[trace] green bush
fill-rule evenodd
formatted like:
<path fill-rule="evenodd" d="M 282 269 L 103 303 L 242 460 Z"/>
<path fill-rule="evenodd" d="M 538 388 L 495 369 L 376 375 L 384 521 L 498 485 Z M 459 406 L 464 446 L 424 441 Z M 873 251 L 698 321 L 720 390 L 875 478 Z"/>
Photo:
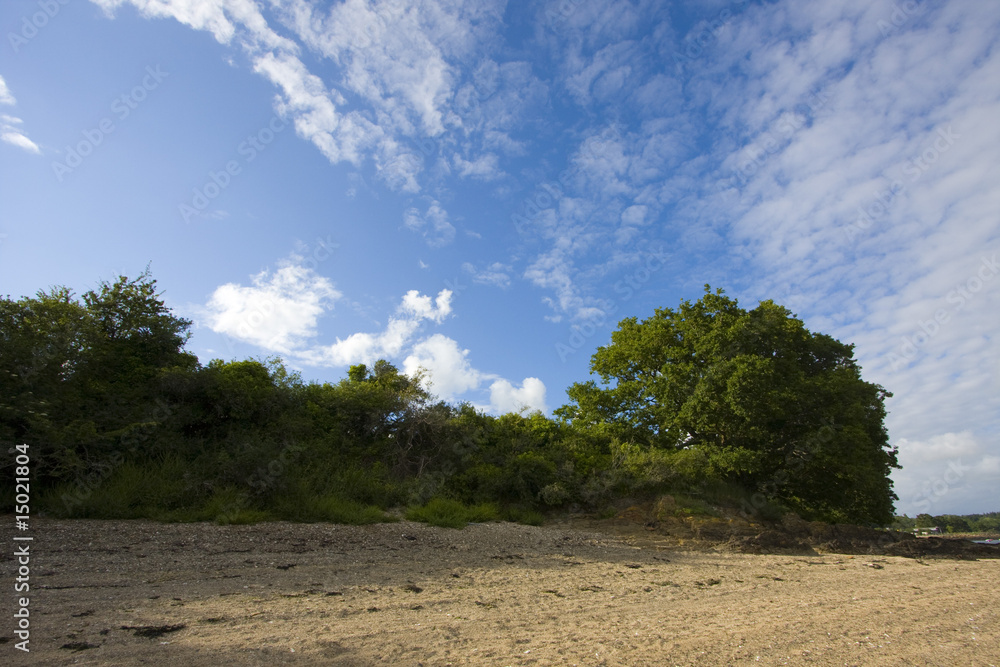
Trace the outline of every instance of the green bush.
<path fill-rule="evenodd" d="M 332 495 L 311 500 L 307 510 L 310 520 L 352 525 L 362 525 L 395 521 L 396 519 L 375 506 L 362 504 L 336 496 Z"/>
<path fill-rule="evenodd" d="M 54 485 L 40 494 L 40 505 L 43 511 L 62 518 L 123 519 L 144 518 L 178 509 L 192 503 L 192 495 L 184 476 L 186 467 L 183 461 L 175 456 L 143 463 L 124 461 L 95 467 L 87 474 L 78 476 L 72 481 Z"/>
<path fill-rule="evenodd" d="M 405 497 L 404 485 L 390 478 L 384 465 L 377 462 L 367 467 L 355 465 L 345 466 L 329 453 L 326 457 L 310 461 L 301 467 L 293 468 L 289 474 L 289 485 L 301 484 L 317 495 L 322 496 L 332 495 L 364 505 L 371 505 L 386 508 L 401 504 Z"/>
<path fill-rule="evenodd" d="M 676 504 L 675 515 L 680 516 L 719 516 L 718 511 L 713 507 L 702 499 L 682 494 L 675 494 L 673 496 Z"/>
<path fill-rule="evenodd" d="M 376 506 L 361 503 L 336 493 L 315 494 L 305 483 L 299 481 L 288 488 L 286 492 L 274 497 L 269 507 L 280 517 L 287 520 L 301 522 L 327 522 L 356 525 L 394 521 L 395 519 Z"/>
<path fill-rule="evenodd" d="M 248 492 L 228 486 L 214 490 L 213 494 L 195 514 L 199 520 L 215 521 L 220 524 L 241 523 L 240 519 L 246 511 L 251 510 Z"/>
<path fill-rule="evenodd" d="M 214 520 L 220 525 L 249 525 L 268 521 L 272 521 L 276 518 L 271 512 L 249 509 L 244 509 L 235 511 L 231 513 L 220 515 Z"/>
<path fill-rule="evenodd" d="M 503 513 L 503 518 L 508 521 L 514 522 L 527 525 L 538 526 L 542 525 L 545 517 L 539 512 L 534 510 L 517 507 L 509 507 Z"/>
<path fill-rule="evenodd" d="M 422 506 L 414 506 L 407 509 L 405 517 L 409 520 L 427 523 L 435 526 L 459 529 L 464 528 L 469 522 L 480 522 L 495 521 L 499 519 L 500 514 L 496 506 L 488 503 L 481 504 L 469 507 L 458 501 L 444 498 L 434 498 Z"/>

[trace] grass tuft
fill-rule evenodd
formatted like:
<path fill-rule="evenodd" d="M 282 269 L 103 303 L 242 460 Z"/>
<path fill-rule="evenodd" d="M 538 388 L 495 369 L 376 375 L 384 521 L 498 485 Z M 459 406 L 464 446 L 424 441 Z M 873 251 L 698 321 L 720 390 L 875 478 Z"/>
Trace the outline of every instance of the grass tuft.
<path fill-rule="evenodd" d="M 500 518 L 500 512 L 494 504 L 488 503 L 472 506 L 467 506 L 459 501 L 441 498 L 433 498 L 424 505 L 410 507 L 406 512 L 405 517 L 409 520 L 422 522 L 437 526 L 458 529 L 464 528 L 469 522 L 480 522 L 495 521 Z"/>

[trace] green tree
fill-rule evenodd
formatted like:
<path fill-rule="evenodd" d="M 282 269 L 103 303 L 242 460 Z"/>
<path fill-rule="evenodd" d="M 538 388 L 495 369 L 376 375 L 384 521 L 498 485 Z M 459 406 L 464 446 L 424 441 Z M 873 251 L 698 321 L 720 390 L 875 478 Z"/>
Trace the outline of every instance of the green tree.
<path fill-rule="evenodd" d="M 84 294 L 80 303 L 67 288 L 57 287 L 30 298 L 0 300 L 0 418 L 0 438 L 36 445 L 36 474 L 66 477 L 81 472 L 88 464 L 105 460 L 111 451 L 138 449 L 149 441 L 148 432 L 160 424 L 170 410 L 157 404 L 161 374 L 168 369 L 197 369 L 197 358 L 183 350 L 191 322 L 173 315 L 164 303 L 148 270 L 133 279 L 122 276 Z"/>
<path fill-rule="evenodd" d="M 153 378 L 164 368 L 177 366 L 190 367 L 197 363 L 196 357 L 182 350 L 190 335 L 191 321 L 174 315 L 166 306 L 148 269 L 133 280 L 121 275 L 113 282 L 103 281 L 97 290 L 90 290 L 82 296 L 90 321 L 86 343 L 86 369 L 77 374 L 90 383 L 89 390 L 98 394 L 123 382 L 135 386 Z"/>
<path fill-rule="evenodd" d="M 84 356 L 88 315 L 84 307 L 75 300 L 71 291 L 58 286 L 48 291 L 39 291 L 35 297 L 13 300 L 9 297 L 0 300 L 0 440 L 38 445 L 53 437 L 54 422 L 65 409 L 65 405 L 76 403 L 71 397 L 73 389 L 69 380 Z"/>
<path fill-rule="evenodd" d="M 602 382 L 575 383 L 568 391 L 572 403 L 557 410 L 557 415 L 578 425 L 602 429 L 620 440 L 654 448 L 700 450 L 706 453 L 713 476 L 782 500 L 804 515 L 830 520 L 885 524 L 891 521 L 894 495 L 888 473 L 899 465 L 884 428 L 884 400 L 891 395 L 880 386 L 863 381 L 851 346 L 809 330 L 785 308 L 767 300 L 751 311 L 740 308 L 736 300 L 706 286 L 704 296 L 697 302 L 682 301 L 677 309 L 662 308 L 640 323 L 635 317 L 622 320 L 609 345 L 599 348 L 591 359 L 591 370 Z"/>

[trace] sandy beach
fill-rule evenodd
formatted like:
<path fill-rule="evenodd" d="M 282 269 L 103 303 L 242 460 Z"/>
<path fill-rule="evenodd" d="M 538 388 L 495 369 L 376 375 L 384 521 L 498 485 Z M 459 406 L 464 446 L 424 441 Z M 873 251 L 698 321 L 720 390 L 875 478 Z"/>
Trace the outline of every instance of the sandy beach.
<path fill-rule="evenodd" d="M 12 620 L 14 594 L 6 595 L 1 649 L 6 664 L 59 665 L 467 665 L 797 665 L 1000 665 L 1000 625 L 995 599 L 1000 560 L 960 560 L 824 553 L 763 555 L 732 553 L 721 546 L 689 548 L 637 531 L 586 528 L 566 523 L 536 527 L 499 523 L 472 525 L 459 531 L 406 522 L 359 527 L 319 524 L 266 523 L 250 526 L 38 519 L 32 525 L 30 655 L 15 649 Z M 5 583 L 16 577 L 16 560 L 5 554 L 1 569 Z"/>

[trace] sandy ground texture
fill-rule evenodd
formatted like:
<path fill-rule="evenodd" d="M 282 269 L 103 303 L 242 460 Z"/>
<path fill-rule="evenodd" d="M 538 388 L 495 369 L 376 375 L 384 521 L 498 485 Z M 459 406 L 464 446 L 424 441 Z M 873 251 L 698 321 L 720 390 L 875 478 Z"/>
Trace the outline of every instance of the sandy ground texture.
<path fill-rule="evenodd" d="M 753 555 L 715 549 L 690 550 L 638 532 L 597 531 L 567 524 L 532 527 L 501 523 L 472 525 L 460 531 L 404 522 L 363 527 L 277 523 L 242 526 L 203 524 L 159 524 L 143 521 L 62 521 L 38 519 L 31 526 L 30 655 L 14 649 L 13 584 L 18 566 L 6 546 L 0 565 L 4 594 L 0 663 L 40 665 L 536 665 L 1000 665 L 1000 622 L 996 597 L 1000 560 L 954 560 L 835 554 Z"/>

